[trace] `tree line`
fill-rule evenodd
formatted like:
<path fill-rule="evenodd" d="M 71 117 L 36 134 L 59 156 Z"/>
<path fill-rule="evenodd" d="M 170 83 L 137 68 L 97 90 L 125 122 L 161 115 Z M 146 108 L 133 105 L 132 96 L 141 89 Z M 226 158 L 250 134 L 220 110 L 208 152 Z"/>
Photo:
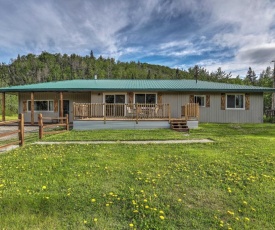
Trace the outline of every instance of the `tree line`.
<path fill-rule="evenodd" d="M 240 76 L 232 77 L 231 73 L 227 73 L 220 68 L 212 72 L 207 71 L 205 68 L 197 66 L 192 67 L 187 70 L 178 69 L 174 69 L 164 66 L 138 62 L 125 62 L 117 61 L 113 58 L 105 58 L 100 55 L 97 59 L 94 55 L 92 50 L 89 55 L 83 56 L 73 54 L 69 55 L 60 53 L 52 54 L 44 51 L 39 55 L 29 54 L 20 56 L 19 54 L 16 59 L 12 59 L 10 64 L 0 63 L 0 87 L 16 85 L 20 85 L 44 82 L 78 79 L 93 79 L 96 75 L 98 79 L 195 79 L 207 81 L 228 83 L 235 84 L 242 84 L 269 87 L 272 87 L 273 83 L 272 70 L 268 66 L 258 77 L 250 66 L 248 69 L 246 77 L 242 78 Z M 271 93 L 265 96 L 265 107 L 271 107 Z"/>

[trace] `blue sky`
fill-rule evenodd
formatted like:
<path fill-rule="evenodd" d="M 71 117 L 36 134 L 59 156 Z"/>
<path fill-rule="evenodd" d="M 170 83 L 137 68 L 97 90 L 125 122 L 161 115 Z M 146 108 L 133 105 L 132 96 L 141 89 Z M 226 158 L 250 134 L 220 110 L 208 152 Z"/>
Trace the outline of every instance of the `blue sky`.
<path fill-rule="evenodd" d="M 43 51 L 54 53 L 88 55 L 92 49 L 95 56 L 111 57 L 121 61 L 137 61 L 168 66 L 174 68 L 185 69 L 198 65 L 214 72 L 218 67 L 234 76 L 238 75 L 245 76 L 249 66 L 259 75 L 267 66 L 273 66 L 271 61 L 275 59 L 275 0 L 269 0 L 137 0 L 43 0 L 0 0 L 0 62 L 9 63 L 12 58 L 16 58 L 18 54 L 23 55 L 30 53 L 39 54 Z"/>

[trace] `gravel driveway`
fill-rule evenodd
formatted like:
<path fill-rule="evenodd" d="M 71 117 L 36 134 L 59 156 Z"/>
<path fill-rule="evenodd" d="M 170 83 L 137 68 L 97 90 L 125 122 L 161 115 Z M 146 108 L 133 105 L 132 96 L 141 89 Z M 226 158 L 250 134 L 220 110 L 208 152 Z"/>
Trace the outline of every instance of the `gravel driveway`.
<path fill-rule="evenodd" d="M 18 130 L 18 126 L 16 125 L 7 125 L 3 126 L 4 125 L 0 126 L 0 134 L 2 133 L 15 131 Z M 38 131 L 39 127 L 37 126 L 31 126 L 25 125 L 24 128 L 24 135 L 26 136 L 32 133 L 37 133 L 38 136 Z M 10 139 L 14 139 L 18 137 L 18 135 L 17 133 L 15 134 L 3 137 L 0 137 L 0 142 L 3 141 L 9 140 Z M 18 147 L 18 145 L 13 145 L 8 147 L 2 148 L 1 147 L 0 152 L 4 152 L 11 149 Z"/>

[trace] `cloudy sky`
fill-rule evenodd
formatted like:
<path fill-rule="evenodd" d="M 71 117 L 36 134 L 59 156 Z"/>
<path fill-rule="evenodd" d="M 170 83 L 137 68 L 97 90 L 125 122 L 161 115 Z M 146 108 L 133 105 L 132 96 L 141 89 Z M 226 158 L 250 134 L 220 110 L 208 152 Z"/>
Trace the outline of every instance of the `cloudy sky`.
<path fill-rule="evenodd" d="M 187 69 L 196 65 L 203 67 L 210 71 L 215 71 L 218 67 L 234 76 L 238 75 L 245 76 L 249 66 L 258 74 L 268 66 L 274 66 L 271 61 L 275 59 L 275 0 L 269 0 L 22 0 L 0 0 L 0 62 L 9 63 L 12 58 L 16 58 L 18 54 L 23 55 L 30 53 L 39 54 L 43 51 L 54 53 L 88 55 L 92 49 L 95 56 L 111 57 L 121 61 L 137 61 L 168 66 L 174 68 Z"/>

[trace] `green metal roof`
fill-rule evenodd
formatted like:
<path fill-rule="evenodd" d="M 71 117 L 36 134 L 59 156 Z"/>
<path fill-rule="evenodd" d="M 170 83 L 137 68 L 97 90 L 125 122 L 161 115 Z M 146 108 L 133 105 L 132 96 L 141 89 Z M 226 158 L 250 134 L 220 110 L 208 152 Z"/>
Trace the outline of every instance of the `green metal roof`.
<path fill-rule="evenodd" d="M 108 80 L 106 79 L 98 80 L 92 79 L 94 80 L 71 80 L 52 82 L 41 83 L 0 88 L 0 92 L 49 92 L 64 91 L 62 92 L 71 91 L 113 91 L 111 92 L 120 91 L 163 91 L 180 92 L 189 91 L 196 92 L 196 91 L 213 92 L 275 92 L 275 88 L 258 87 L 254 86 L 240 85 L 221 83 L 201 81 L 189 80 L 126 80 L 116 79 Z"/>

